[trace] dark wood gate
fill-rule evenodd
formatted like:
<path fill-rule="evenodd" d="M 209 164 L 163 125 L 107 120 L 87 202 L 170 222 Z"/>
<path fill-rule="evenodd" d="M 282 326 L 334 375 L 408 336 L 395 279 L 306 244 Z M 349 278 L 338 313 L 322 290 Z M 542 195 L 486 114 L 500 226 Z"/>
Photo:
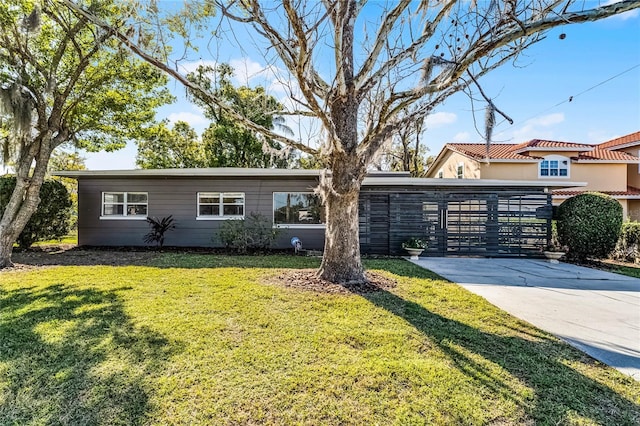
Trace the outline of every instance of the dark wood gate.
<path fill-rule="evenodd" d="M 550 228 L 551 210 L 550 197 L 543 192 L 504 191 L 449 192 L 445 191 L 403 192 L 362 191 L 360 199 L 360 227 L 361 249 L 364 254 L 404 254 L 401 244 L 412 236 L 427 240 L 429 246 L 424 254 L 437 256 L 458 255 L 501 256 L 519 256 L 537 254 L 546 243 Z"/>

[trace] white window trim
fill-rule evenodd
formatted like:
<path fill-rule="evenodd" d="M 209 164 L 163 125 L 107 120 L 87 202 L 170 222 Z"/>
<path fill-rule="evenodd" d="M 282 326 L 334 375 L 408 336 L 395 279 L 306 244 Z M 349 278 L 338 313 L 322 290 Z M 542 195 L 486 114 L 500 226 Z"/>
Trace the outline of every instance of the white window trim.
<path fill-rule="evenodd" d="M 240 220 L 245 218 L 246 206 L 246 196 L 244 192 L 219 192 L 214 191 L 210 192 L 198 192 L 196 195 L 196 220 L 212 221 L 229 220 Z M 200 196 L 206 194 L 219 194 L 219 202 L 218 200 L 219 212 L 222 214 L 216 215 L 200 215 Z M 223 215 L 222 213 L 224 210 L 224 203 L 221 201 L 225 198 L 225 194 L 229 195 L 241 195 L 243 200 L 242 207 L 243 205 L 243 215 Z"/>
<path fill-rule="evenodd" d="M 441 170 L 438 170 L 437 174 L 437 178 L 441 179 L 444 178 L 444 174 L 443 169 L 439 169 Z"/>
<path fill-rule="evenodd" d="M 538 172 L 538 179 L 569 179 L 571 173 L 570 169 L 571 169 L 570 165 L 571 163 L 570 158 L 564 156 L 558 155 L 549 155 L 544 157 L 539 161 L 537 166 Z M 558 170 L 558 175 L 553 175 L 543 176 L 541 173 L 541 165 L 543 161 L 558 161 L 559 163 L 563 161 L 567 162 L 567 176 L 560 176 Z"/>
<path fill-rule="evenodd" d="M 314 192 L 304 191 L 277 191 L 272 193 L 272 218 L 273 228 L 282 229 L 326 229 L 326 223 L 314 224 L 275 224 L 275 198 L 276 194 L 307 194 L 314 195 Z"/>
<path fill-rule="evenodd" d="M 456 167 L 456 178 L 459 179 L 464 179 L 464 171 L 465 167 L 464 166 L 464 162 L 459 162 Z M 461 166 L 462 170 L 461 176 L 459 176 L 458 170 Z"/>
<path fill-rule="evenodd" d="M 134 191 L 103 191 L 101 194 L 101 214 L 99 218 L 101 220 L 146 220 L 148 216 L 149 208 L 149 199 L 148 192 Z M 107 203 L 110 204 L 123 204 L 123 215 L 104 215 L 105 201 L 105 194 L 123 194 L 124 198 L 123 203 Z M 137 205 L 143 205 L 143 204 L 147 206 L 147 215 L 128 215 L 128 194 L 142 194 L 146 195 L 147 199 L 146 203 L 141 203 L 139 202 L 130 204 Z"/>
<path fill-rule="evenodd" d="M 273 228 L 282 229 L 324 229 L 326 228 L 326 224 L 322 223 L 320 224 L 275 224 L 274 223 Z"/>

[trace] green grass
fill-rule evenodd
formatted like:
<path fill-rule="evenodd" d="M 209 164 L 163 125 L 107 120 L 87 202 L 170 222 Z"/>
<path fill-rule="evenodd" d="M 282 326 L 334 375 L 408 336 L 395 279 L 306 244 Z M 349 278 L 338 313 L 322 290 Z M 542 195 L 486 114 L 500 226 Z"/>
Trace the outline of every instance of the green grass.
<path fill-rule="evenodd" d="M 617 265 L 612 264 L 611 267 L 611 272 L 629 276 L 631 277 L 640 278 L 640 268 L 627 266 Z"/>
<path fill-rule="evenodd" d="M 562 424 L 636 424 L 640 416 L 640 384 L 593 360 L 542 331 L 512 317 L 456 285 L 402 260 L 368 261 L 367 266 L 396 279 L 399 285 L 392 291 L 365 295 L 331 295 L 281 287 L 264 280 L 283 268 L 316 267 L 319 260 L 299 257 L 231 257 L 170 253 L 158 255 L 148 266 L 112 267 L 103 266 L 59 267 L 30 271 L 0 272 L 0 424 L 72 424 L 76 425 L 185 424 L 355 424 L 359 425 Z"/>
<path fill-rule="evenodd" d="M 65 236 L 59 239 L 50 240 L 35 242 L 33 245 L 34 247 L 46 245 L 61 244 L 77 244 L 78 240 L 78 235 L 76 230 Z"/>

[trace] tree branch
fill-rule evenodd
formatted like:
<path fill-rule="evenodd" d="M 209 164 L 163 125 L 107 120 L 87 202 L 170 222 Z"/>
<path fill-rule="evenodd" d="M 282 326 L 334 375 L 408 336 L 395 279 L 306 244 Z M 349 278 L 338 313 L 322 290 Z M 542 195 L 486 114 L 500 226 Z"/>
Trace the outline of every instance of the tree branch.
<path fill-rule="evenodd" d="M 231 117 L 241 122 L 243 126 L 251 130 L 259 133 L 269 138 L 313 155 L 317 153 L 316 150 L 277 133 L 253 122 L 237 112 L 232 108 L 220 102 L 210 93 L 197 84 L 191 82 L 184 76 L 149 54 L 145 52 L 122 33 L 83 9 L 70 0 L 61 0 L 66 6 L 82 16 L 84 16 L 96 25 L 111 33 L 136 55 L 145 61 L 169 75 L 202 97 L 218 107 Z"/>
<path fill-rule="evenodd" d="M 493 109 L 506 119 L 510 124 L 514 124 L 514 120 L 512 119 L 499 109 L 497 107 L 493 101 L 485 94 L 482 88 L 476 79 L 473 75 L 468 69 L 467 73 L 474 83 L 478 89 L 480 93 L 485 100 L 485 101 L 491 105 Z"/>

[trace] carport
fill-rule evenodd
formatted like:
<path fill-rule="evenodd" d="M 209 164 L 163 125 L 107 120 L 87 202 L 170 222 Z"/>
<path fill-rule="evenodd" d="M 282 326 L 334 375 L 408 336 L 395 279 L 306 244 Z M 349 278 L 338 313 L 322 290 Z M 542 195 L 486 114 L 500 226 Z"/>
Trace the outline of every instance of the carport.
<path fill-rule="evenodd" d="M 539 255 L 550 237 L 552 212 L 551 193 L 553 189 L 565 187 L 566 183 L 558 182 L 486 180 L 478 179 L 448 179 L 390 178 L 366 178 L 360 196 L 360 239 L 362 252 L 369 254 L 403 254 L 402 243 L 413 236 L 428 241 L 428 248 L 422 256 L 479 256 L 490 257 Z"/>

